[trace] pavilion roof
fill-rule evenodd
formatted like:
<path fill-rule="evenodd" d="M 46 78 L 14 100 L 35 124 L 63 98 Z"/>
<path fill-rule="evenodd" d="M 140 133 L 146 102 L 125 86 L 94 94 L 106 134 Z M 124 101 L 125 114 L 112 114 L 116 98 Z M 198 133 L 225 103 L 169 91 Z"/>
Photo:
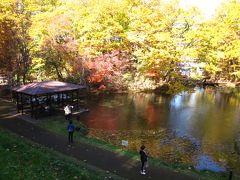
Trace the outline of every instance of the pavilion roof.
<path fill-rule="evenodd" d="M 41 82 L 36 82 L 24 85 L 21 85 L 13 88 L 12 90 L 16 92 L 22 93 L 30 95 L 37 95 L 50 94 L 55 93 L 68 91 L 80 89 L 84 89 L 85 87 L 85 86 L 69 83 L 57 81 L 43 81 Z"/>

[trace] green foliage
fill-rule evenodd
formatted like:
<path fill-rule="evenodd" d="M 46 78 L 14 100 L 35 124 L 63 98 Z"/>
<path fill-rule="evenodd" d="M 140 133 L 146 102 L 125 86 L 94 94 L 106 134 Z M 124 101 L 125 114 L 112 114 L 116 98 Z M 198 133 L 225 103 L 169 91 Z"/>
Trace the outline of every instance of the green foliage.
<path fill-rule="evenodd" d="M 84 163 L 65 157 L 64 156 L 35 144 L 31 143 L 8 132 L 0 129 L 0 152 L 2 156 L 0 161 L 0 165 L 1 169 L 0 179 L 63 179 L 103 179 L 107 176 L 110 175 L 103 172 L 103 171 L 92 167 Z M 117 180 L 121 178 L 114 176 Z"/>
<path fill-rule="evenodd" d="M 168 86 L 170 87 L 168 91 L 166 92 L 169 94 L 175 94 L 180 92 L 186 89 L 184 85 L 182 83 L 178 82 L 175 82 L 170 85 Z"/>

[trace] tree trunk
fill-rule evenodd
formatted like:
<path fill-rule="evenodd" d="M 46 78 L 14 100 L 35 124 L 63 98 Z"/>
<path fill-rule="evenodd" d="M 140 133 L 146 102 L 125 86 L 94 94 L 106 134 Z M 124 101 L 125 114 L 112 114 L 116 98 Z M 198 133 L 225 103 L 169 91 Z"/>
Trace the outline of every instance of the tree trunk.
<path fill-rule="evenodd" d="M 64 81 L 64 80 L 60 71 L 59 70 L 57 65 L 55 63 L 54 66 L 59 80 Z"/>

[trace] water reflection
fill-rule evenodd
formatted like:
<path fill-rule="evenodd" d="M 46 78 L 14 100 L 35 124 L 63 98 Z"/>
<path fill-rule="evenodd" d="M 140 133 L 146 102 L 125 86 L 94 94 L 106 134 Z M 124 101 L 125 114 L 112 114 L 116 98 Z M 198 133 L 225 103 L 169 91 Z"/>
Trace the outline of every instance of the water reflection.
<path fill-rule="evenodd" d="M 216 172 L 221 172 L 226 171 L 226 168 L 220 166 L 215 162 L 214 162 L 210 156 L 206 155 L 201 155 L 199 158 L 198 156 L 197 165 L 194 167 L 198 170 L 210 170 Z"/>
<path fill-rule="evenodd" d="M 187 134 L 196 138 L 200 141 L 203 141 L 207 143 L 228 143 L 232 142 L 235 133 L 237 133 L 239 125 L 239 107 L 233 104 L 233 105 L 230 104 L 228 94 L 222 94 L 218 91 L 209 89 L 205 90 L 199 89 L 194 92 L 190 94 L 186 93 L 182 93 L 174 97 L 171 102 L 171 106 L 170 117 L 169 121 L 172 128 L 177 129 L 183 133 L 183 134 Z"/>
<path fill-rule="evenodd" d="M 182 92 L 174 96 L 164 96 L 152 94 L 132 94 L 111 96 L 88 102 L 90 112 L 83 120 L 91 130 L 90 135 L 106 140 L 116 145 L 120 145 L 123 138 L 129 140 L 129 149 L 138 150 L 139 146 L 143 143 L 148 147 L 150 155 L 157 158 L 163 159 L 170 162 L 179 162 L 188 164 L 197 167 L 198 162 L 207 161 L 206 157 L 218 165 L 210 170 L 220 171 L 217 167 L 231 167 L 240 172 L 240 162 L 234 147 L 236 138 L 239 138 L 240 116 L 240 90 L 235 90 L 234 92 L 224 89 L 216 89 L 208 88 L 204 89 L 196 89 L 192 92 Z M 210 166 L 206 165 L 205 169 Z"/>

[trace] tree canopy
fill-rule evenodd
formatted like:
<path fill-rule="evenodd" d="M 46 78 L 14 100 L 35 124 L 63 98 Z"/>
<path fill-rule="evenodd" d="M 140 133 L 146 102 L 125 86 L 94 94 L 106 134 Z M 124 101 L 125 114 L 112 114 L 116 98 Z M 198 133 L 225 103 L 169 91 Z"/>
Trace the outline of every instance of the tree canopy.
<path fill-rule="evenodd" d="M 108 89 L 153 89 L 165 83 L 172 83 L 183 78 L 181 71 L 181 63 L 188 61 L 193 61 L 203 65 L 201 67 L 204 74 L 215 80 L 239 81 L 240 77 L 240 4 L 240 0 L 229 0 L 219 7 L 214 17 L 208 20 L 201 19 L 201 12 L 195 7 L 185 10 L 180 7 L 178 1 L 167 1 L 149 0 L 72 0 L 2 0 L 0 4 L 0 70 L 11 74 L 15 82 L 24 83 L 38 80 L 55 79 L 87 84 L 95 88 L 103 90 Z"/>

